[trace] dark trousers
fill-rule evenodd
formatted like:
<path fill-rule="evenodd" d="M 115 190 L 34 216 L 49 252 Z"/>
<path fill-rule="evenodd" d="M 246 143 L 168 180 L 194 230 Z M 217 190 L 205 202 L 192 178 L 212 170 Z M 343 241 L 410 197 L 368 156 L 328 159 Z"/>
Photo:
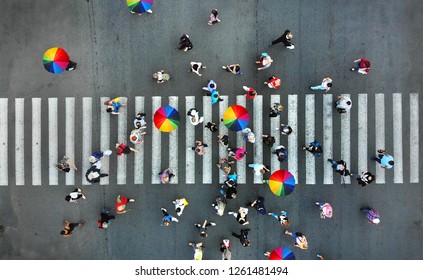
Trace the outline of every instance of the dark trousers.
<path fill-rule="evenodd" d="M 291 46 L 292 44 L 286 40 L 285 36 L 283 35 L 277 39 L 271 42 L 273 43 L 270 44 L 274 45 L 280 43 L 284 43 L 285 46 Z"/>

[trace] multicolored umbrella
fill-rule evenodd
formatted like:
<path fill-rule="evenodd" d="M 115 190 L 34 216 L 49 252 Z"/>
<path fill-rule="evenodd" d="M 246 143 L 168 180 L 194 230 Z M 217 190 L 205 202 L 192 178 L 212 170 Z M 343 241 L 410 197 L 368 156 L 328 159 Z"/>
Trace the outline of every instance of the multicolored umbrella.
<path fill-rule="evenodd" d="M 154 0 L 127 0 L 127 5 L 132 12 L 139 13 L 143 13 L 147 11 L 148 10 L 150 10 L 153 5 Z"/>
<path fill-rule="evenodd" d="M 286 170 L 276 170 L 270 177 L 268 181 L 269 186 L 271 190 L 275 195 L 280 196 L 285 196 L 289 194 L 294 190 L 295 186 L 295 179 L 293 175 L 288 171 Z"/>
<path fill-rule="evenodd" d="M 247 109 L 245 107 L 238 105 L 232 105 L 224 112 L 223 119 L 224 124 L 228 127 L 228 129 L 235 131 L 239 131 L 247 127 L 249 123 L 250 119 Z"/>
<path fill-rule="evenodd" d="M 43 59 L 43 63 L 46 70 L 54 74 L 58 74 L 64 71 L 67 67 L 69 65 L 70 59 L 68 55 L 64 49 L 58 47 L 54 47 L 47 50 L 44 54 Z"/>
<path fill-rule="evenodd" d="M 270 260 L 295 260 L 295 256 L 293 252 L 289 249 L 285 247 L 277 247 L 279 248 L 275 248 L 270 254 L 268 258 Z"/>
<path fill-rule="evenodd" d="M 180 119 L 180 117 L 179 113 L 176 109 L 171 106 L 165 106 L 161 107 L 155 112 L 154 117 L 154 123 L 155 125 L 160 131 L 165 132 L 170 132 L 174 130 L 178 127 Z"/>

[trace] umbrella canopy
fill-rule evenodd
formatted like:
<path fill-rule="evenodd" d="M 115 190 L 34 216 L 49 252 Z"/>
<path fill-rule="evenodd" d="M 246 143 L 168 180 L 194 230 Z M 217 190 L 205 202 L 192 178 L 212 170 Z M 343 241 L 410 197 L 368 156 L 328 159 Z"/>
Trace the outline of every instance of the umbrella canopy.
<path fill-rule="evenodd" d="M 44 54 L 43 59 L 44 68 L 48 71 L 54 74 L 58 74 L 64 71 L 67 67 L 69 65 L 70 59 L 68 55 L 64 49 L 57 47 L 56 47 L 48 49 Z"/>
<path fill-rule="evenodd" d="M 288 171 L 286 170 L 276 170 L 270 177 L 268 181 L 269 186 L 271 190 L 275 195 L 280 196 L 285 196 L 289 194 L 294 190 L 295 186 L 295 179 L 293 175 Z"/>
<path fill-rule="evenodd" d="M 165 106 L 161 107 L 155 112 L 154 117 L 154 123 L 155 125 L 160 131 L 165 132 L 170 132 L 174 130 L 178 127 L 180 119 L 180 117 L 179 113 L 176 109 L 171 106 Z"/>
<path fill-rule="evenodd" d="M 127 0 L 127 5 L 131 11 L 132 11 L 136 13 L 143 13 L 150 9 L 153 5 L 154 0 Z"/>
<path fill-rule="evenodd" d="M 268 258 L 270 260 L 295 260 L 295 256 L 293 252 L 289 249 L 285 247 L 277 247 L 279 248 L 275 248 L 271 253 Z"/>
<path fill-rule="evenodd" d="M 329 203 L 325 203 L 322 207 L 321 205 L 320 211 L 321 209 L 322 215 L 323 215 L 327 218 L 332 218 L 333 214 L 333 211 L 332 207 Z"/>
<path fill-rule="evenodd" d="M 238 105 L 232 105 L 224 112 L 223 119 L 224 124 L 228 127 L 228 129 L 235 131 L 239 131 L 247 127 L 249 123 L 250 119 L 247 109 L 245 107 Z"/>

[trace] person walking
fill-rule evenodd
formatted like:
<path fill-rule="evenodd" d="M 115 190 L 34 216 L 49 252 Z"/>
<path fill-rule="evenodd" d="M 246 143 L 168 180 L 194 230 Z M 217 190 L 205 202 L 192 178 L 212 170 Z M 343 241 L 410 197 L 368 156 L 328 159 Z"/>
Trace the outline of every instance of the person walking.
<path fill-rule="evenodd" d="M 218 126 L 215 124 L 217 123 L 209 122 L 204 126 L 207 128 L 212 132 L 217 132 L 218 130 Z"/>
<path fill-rule="evenodd" d="M 350 69 L 351 71 L 360 73 L 361 74 L 368 74 L 370 70 L 370 61 L 364 58 L 360 58 L 355 60 L 354 59 L 354 63 L 357 63 L 357 66 Z"/>
<path fill-rule="evenodd" d="M 373 157 L 372 160 L 374 160 L 378 162 L 382 168 L 389 169 L 393 168 L 394 164 L 394 160 L 393 156 L 387 153 L 386 152 L 384 149 L 379 149 L 377 150 L 378 154 L 377 157 Z"/>
<path fill-rule="evenodd" d="M 194 259 L 192 260 L 202 260 L 204 248 L 203 243 L 201 242 L 195 243 L 191 242 L 187 244 L 192 247 L 194 251 Z"/>
<path fill-rule="evenodd" d="M 256 70 L 261 70 L 266 69 L 270 67 L 273 61 L 269 54 L 265 52 L 262 52 L 260 58 L 255 63 L 260 65 L 260 67 Z"/>
<path fill-rule="evenodd" d="M 240 207 L 238 211 L 238 213 L 232 212 L 233 211 L 228 212 L 228 215 L 233 215 L 237 220 L 239 224 L 243 225 L 247 225 L 250 223 L 247 221 L 248 209 L 249 208 L 241 207 Z"/>
<path fill-rule="evenodd" d="M 68 65 L 65 69 L 67 71 L 71 71 L 76 69 L 77 65 L 77 63 L 73 61 L 69 60 L 69 64 Z"/>
<path fill-rule="evenodd" d="M 224 101 L 223 100 L 220 96 L 219 92 L 216 90 L 212 90 L 214 91 L 205 94 L 206 96 L 210 96 L 211 98 L 211 104 L 213 105 L 217 103 L 218 102 Z"/>
<path fill-rule="evenodd" d="M 203 87 L 202 89 L 210 92 L 211 93 L 215 90 L 217 90 L 217 83 L 213 80 L 208 80 L 207 83 L 208 81 L 207 87 Z"/>
<path fill-rule="evenodd" d="M 231 65 L 222 66 L 223 69 L 230 73 L 237 75 L 241 75 L 243 73 L 240 70 L 240 65 L 238 64 L 229 64 Z"/>
<path fill-rule="evenodd" d="M 224 214 L 225 209 L 227 204 L 227 200 L 224 198 L 220 196 L 217 196 L 215 199 L 214 203 L 212 203 L 213 209 L 214 207 L 215 214 L 219 216 L 223 216 Z"/>
<path fill-rule="evenodd" d="M 321 143 L 316 140 L 314 140 L 314 141 L 310 143 L 308 147 L 306 146 L 301 147 L 302 150 L 305 150 L 313 154 L 313 156 L 319 157 L 320 156 L 321 156 L 323 151 L 322 148 Z"/>
<path fill-rule="evenodd" d="M 243 86 L 243 88 L 247 93 L 246 92 L 246 97 L 247 99 L 251 99 L 251 100 L 255 98 L 256 97 L 258 93 L 257 92 L 254 88 L 245 86 Z"/>
<path fill-rule="evenodd" d="M 277 77 L 273 75 L 267 80 L 269 81 L 263 83 L 266 84 L 269 88 L 278 89 L 281 85 L 281 80 Z"/>
<path fill-rule="evenodd" d="M 259 176 L 265 174 L 266 172 L 270 172 L 270 168 L 262 164 L 256 163 L 252 163 L 254 164 L 249 164 L 248 167 L 253 168 L 253 173 L 257 176 Z"/>
<path fill-rule="evenodd" d="M 175 208 L 175 211 L 178 216 L 181 216 L 184 210 L 185 206 L 187 206 L 189 204 L 186 198 L 178 198 L 180 199 L 176 199 L 173 201 L 172 202 Z"/>
<path fill-rule="evenodd" d="M 133 124 L 134 122 L 134 127 L 137 129 L 144 127 L 145 128 L 147 124 L 145 120 L 146 116 L 146 114 L 141 112 L 136 115 Z"/>
<path fill-rule="evenodd" d="M 220 191 L 219 192 L 227 199 L 235 199 L 237 194 L 237 184 L 233 179 L 229 179 L 225 181 L 225 182 L 221 187 Z"/>
<path fill-rule="evenodd" d="M 190 62 L 191 66 L 190 70 L 188 71 L 191 72 L 192 72 L 198 75 L 198 76 L 202 76 L 202 75 L 199 71 L 201 70 L 199 69 L 204 69 L 207 67 L 205 66 L 200 62 Z"/>
<path fill-rule="evenodd" d="M 161 208 L 163 215 L 162 221 L 160 225 L 166 227 L 170 225 L 170 222 L 179 222 L 179 220 L 168 213 L 166 209 L 165 208 Z"/>
<path fill-rule="evenodd" d="M 68 157 L 65 155 L 59 162 L 56 166 L 58 169 L 59 170 L 68 173 L 72 169 L 76 171 L 77 169 L 76 165 L 72 162 L 70 162 Z"/>
<path fill-rule="evenodd" d="M 325 90 L 325 92 L 327 92 L 331 89 L 332 85 L 332 79 L 329 77 L 327 77 L 323 79 L 321 85 L 315 86 L 311 86 L 310 89 L 313 90 Z"/>
<path fill-rule="evenodd" d="M 241 147 L 243 148 L 236 148 L 234 149 L 228 148 L 228 157 L 230 157 L 238 161 L 242 160 L 245 156 L 247 153 L 245 147 Z"/>
<path fill-rule="evenodd" d="M 281 134 L 288 136 L 293 132 L 293 130 L 289 125 L 285 124 L 280 124 L 280 128 L 276 128 L 275 130 L 279 130 Z"/>
<path fill-rule="evenodd" d="M 380 216 L 378 212 L 368 206 L 362 206 L 364 207 L 360 208 L 360 211 L 366 214 L 366 217 L 370 224 L 378 225 L 380 222 Z"/>
<path fill-rule="evenodd" d="M 265 145 L 271 148 L 275 142 L 275 138 L 273 136 L 269 135 L 262 135 L 262 140 Z"/>
<path fill-rule="evenodd" d="M 92 165 L 96 165 L 99 169 L 101 166 L 101 162 L 100 161 L 103 157 L 108 156 L 110 156 L 112 154 L 112 150 L 106 150 L 104 151 L 97 151 L 93 152 L 91 156 L 89 157 L 89 161 Z M 98 166 L 99 161 L 100 163 Z"/>
<path fill-rule="evenodd" d="M 195 108 L 191 108 L 187 113 L 187 114 L 190 118 L 190 121 L 192 125 L 198 125 L 199 123 L 203 123 L 204 119 L 202 116 L 200 118 L 199 113 Z"/>
<path fill-rule="evenodd" d="M 185 34 L 183 34 L 180 39 L 178 50 L 183 50 L 185 52 L 192 49 L 193 47 L 193 45 L 189 38 L 189 35 Z"/>
<path fill-rule="evenodd" d="M 288 157 L 288 150 L 282 145 L 275 147 L 273 153 L 274 154 L 277 156 L 279 162 L 283 162 L 287 161 Z"/>
<path fill-rule="evenodd" d="M 246 127 L 248 128 L 243 129 L 241 132 L 243 133 L 245 141 L 246 141 L 253 144 L 255 143 L 255 135 L 250 128 Z"/>
<path fill-rule="evenodd" d="M 233 161 L 229 161 L 228 158 L 221 157 L 220 162 L 215 165 L 221 170 L 224 171 L 227 175 L 231 172 L 232 164 L 236 163 Z"/>
<path fill-rule="evenodd" d="M 129 147 L 122 143 L 118 143 L 115 145 L 115 149 L 118 156 L 122 156 L 124 154 L 130 154 L 132 152 L 138 152 L 137 150 L 131 147 Z"/>
<path fill-rule="evenodd" d="M 72 234 L 73 230 L 77 227 L 81 227 L 84 226 L 84 222 L 80 221 L 82 222 L 77 223 L 73 223 L 66 219 L 64 229 L 59 233 L 64 237 L 68 237 L 72 236 L 73 232 Z"/>
<path fill-rule="evenodd" d="M 147 132 L 143 130 L 147 128 L 145 126 L 137 129 L 132 130 L 130 135 L 129 138 L 131 143 L 135 145 L 140 144 L 142 144 L 144 141 L 144 136 Z"/>
<path fill-rule="evenodd" d="M 287 216 L 287 212 L 283 210 L 282 210 L 280 215 L 276 214 L 271 212 L 267 213 L 268 215 L 273 217 L 274 218 L 279 221 L 281 226 L 286 226 L 286 227 L 290 226 L 290 222 Z"/>
<path fill-rule="evenodd" d="M 80 188 L 76 188 L 70 193 L 65 198 L 65 200 L 71 203 L 77 203 L 77 200 L 81 198 L 84 199 L 86 199 L 86 196 L 83 194 L 81 189 Z"/>
<path fill-rule="evenodd" d="M 175 176 L 175 174 L 171 173 L 169 168 L 166 168 L 166 169 L 159 173 L 160 179 L 161 184 L 169 184 L 173 176 L 174 178 Z"/>
<path fill-rule="evenodd" d="M 208 147 L 208 145 L 199 140 L 196 140 L 196 146 L 190 148 L 194 151 L 200 156 L 202 156 L 206 153 L 204 149 L 206 147 Z"/>
<path fill-rule="evenodd" d="M 336 172 L 343 176 L 348 176 L 350 175 L 350 171 L 347 169 L 347 165 L 345 161 L 341 160 L 337 161 L 332 159 L 328 159 L 329 162 L 331 163 L 334 170 Z"/>
<path fill-rule="evenodd" d="M 212 226 L 216 226 L 216 223 L 208 221 L 209 220 L 203 220 L 205 221 L 201 224 L 202 223 L 196 223 L 194 224 L 196 228 L 200 231 L 200 235 L 202 238 L 206 238 L 208 235 L 207 236 L 207 231 L 208 227 Z"/>
<path fill-rule="evenodd" d="M 126 213 L 132 209 L 127 209 L 127 204 L 130 202 L 135 202 L 135 199 L 131 198 L 123 197 L 125 196 L 118 195 L 116 201 L 115 206 L 117 214 L 122 214 Z"/>
<path fill-rule="evenodd" d="M 99 228 L 104 229 L 108 228 L 109 224 L 111 223 L 110 220 L 115 219 L 115 217 L 114 215 L 110 215 L 110 210 L 106 209 L 102 209 L 104 210 L 100 213 L 100 218 L 97 222 Z"/>
<path fill-rule="evenodd" d="M 280 103 L 274 102 L 276 103 L 273 103 L 270 109 L 269 117 L 275 117 L 279 116 L 284 108 Z"/>
<path fill-rule="evenodd" d="M 126 106 L 126 104 L 122 104 L 120 101 L 120 97 L 119 97 L 112 99 L 108 101 L 104 102 L 104 104 L 107 108 L 106 111 L 111 114 L 115 114 L 113 115 L 119 114 L 119 110 L 122 106 Z"/>
<path fill-rule="evenodd" d="M 209 24 L 210 26 L 215 24 L 221 21 L 220 20 L 219 18 L 218 20 L 218 11 L 217 9 L 213 9 L 211 12 L 210 18 L 208 22 L 208 26 Z"/>
<path fill-rule="evenodd" d="M 107 174 L 100 173 L 100 170 L 96 165 L 92 165 L 87 171 L 85 175 L 86 179 L 89 183 L 99 183 L 101 177 L 106 177 L 109 175 Z M 98 163 L 99 162 L 95 163 L 98 164 Z"/>
<path fill-rule="evenodd" d="M 348 97 L 342 96 L 338 96 L 338 100 L 335 102 L 335 106 L 337 110 L 338 113 L 344 113 L 349 112 L 352 106 L 352 102 L 350 98 Z"/>
<path fill-rule="evenodd" d="M 301 249 L 308 249 L 308 243 L 305 235 L 300 232 L 289 232 L 287 229 L 286 231 L 285 229 L 284 234 L 292 236 L 295 240 L 295 246 Z"/>
<path fill-rule="evenodd" d="M 254 202 L 249 202 L 248 204 L 255 209 L 256 209 L 259 214 L 264 215 L 267 213 L 264 203 L 265 199 L 262 197 L 258 197 L 258 198 L 253 201 Z"/>
<path fill-rule="evenodd" d="M 220 251 L 222 254 L 222 260 L 231 260 L 231 251 L 230 249 L 232 244 L 231 243 L 229 239 L 223 239 L 221 243 L 220 244 Z"/>
<path fill-rule="evenodd" d="M 282 43 L 289 49 L 294 49 L 294 46 L 291 41 L 292 41 L 293 36 L 290 30 L 284 30 L 286 31 L 282 34 L 283 35 L 270 43 L 270 46 L 280 43 Z"/>
<path fill-rule="evenodd" d="M 163 83 L 170 80 L 171 76 L 167 73 L 166 74 L 165 70 L 160 70 L 160 71 L 153 73 L 152 77 L 155 79 L 157 79 L 157 83 Z"/>
<path fill-rule="evenodd" d="M 248 239 L 248 234 L 250 230 L 251 229 L 241 229 L 240 234 L 239 234 L 232 232 L 232 236 L 233 236 L 239 239 L 243 247 L 247 247 L 251 245 L 251 242 L 249 238 Z"/>
<path fill-rule="evenodd" d="M 333 210 L 332 207 L 329 203 L 325 203 L 317 201 L 317 202 L 314 203 L 318 206 L 319 206 L 320 213 L 320 217 L 321 219 L 332 218 L 333 214 Z"/>
<path fill-rule="evenodd" d="M 219 134 L 218 137 L 218 142 L 221 146 L 226 147 L 228 146 L 229 142 L 229 136 L 226 134 Z"/>
<path fill-rule="evenodd" d="M 353 177 L 357 180 L 358 184 L 364 187 L 371 183 L 375 180 L 375 177 L 371 172 L 367 171 L 365 172 L 360 173 L 362 174 L 356 174 L 352 173 L 349 175 Z"/>

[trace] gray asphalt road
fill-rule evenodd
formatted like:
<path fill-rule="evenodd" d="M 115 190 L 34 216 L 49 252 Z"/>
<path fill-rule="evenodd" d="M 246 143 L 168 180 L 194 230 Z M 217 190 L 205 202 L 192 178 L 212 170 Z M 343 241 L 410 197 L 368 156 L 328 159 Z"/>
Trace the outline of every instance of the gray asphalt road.
<path fill-rule="evenodd" d="M 297 94 L 299 99 L 299 115 L 304 115 L 304 96 L 309 86 L 320 82 L 323 77 L 330 76 L 334 81 L 333 94 L 383 93 L 421 93 L 423 70 L 420 44 L 422 40 L 422 2 L 417 0 L 395 1 L 347 1 L 223 0 L 208 1 L 188 0 L 156 1 L 153 14 L 131 15 L 123 0 L 81 1 L 63 0 L 60 5 L 51 0 L 25 1 L 3 1 L 0 5 L 0 94 L 10 99 L 21 97 L 84 97 L 157 95 L 170 96 L 200 95 L 205 82 L 211 78 L 219 81 L 219 88 L 234 101 L 242 86 L 248 84 L 257 88 L 264 97 L 264 104 L 270 103 L 270 90 L 262 84 L 271 74 L 280 75 L 283 85 L 280 90 L 282 103 L 287 104 L 287 94 Z M 192 251 L 186 243 L 201 240 L 193 224 L 207 218 L 216 222 L 217 226 L 209 230 L 204 259 L 220 259 L 219 242 L 241 228 L 232 216 L 216 217 L 210 205 L 217 194 L 218 185 L 215 177 L 212 185 L 161 185 L 91 186 L 83 188 L 88 198 L 75 205 L 66 204 L 63 198 L 74 187 L 66 186 L 62 177 L 59 186 L 18 186 L 0 187 L 0 259 L 192 259 Z M 372 185 L 363 189 L 354 185 L 342 186 L 339 177 L 334 185 L 300 185 L 289 197 L 277 198 L 264 187 L 252 185 L 252 175 L 240 189 L 238 198 L 227 206 L 231 211 L 260 195 L 266 198 L 266 207 L 273 211 L 288 210 L 292 225 L 289 229 L 307 234 L 310 247 L 306 252 L 293 247 L 293 239 L 282 234 L 283 229 L 272 218 L 250 213 L 252 247 L 242 248 L 237 240 L 233 239 L 232 259 L 264 259 L 263 252 L 281 245 L 291 247 L 299 259 L 314 259 L 318 251 L 331 259 L 423 259 L 423 245 L 419 241 L 422 233 L 423 195 L 421 184 L 400 184 Z M 76 71 L 53 76 L 42 68 L 42 53 L 51 46 L 61 46 L 67 50 L 72 60 L 79 62 Z M 103 206 L 113 208 L 117 194 L 125 194 L 136 199 L 133 210 L 115 220 L 107 231 L 98 230 L 96 222 Z M 190 204 L 178 223 L 166 229 L 159 226 L 161 218 L 160 207 L 165 207 L 173 213 L 171 201 L 180 196 L 189 197 Z M 353 60 L 360 57 L 372 59 L 373 70 L 367 77 L 349 72 Z M 86 220 L 86 227 L 76 229 L 73 238 L 64 239 L 59 234 L 64 219 Z M 374 207 L 382 214 L 382 223 L 376 227 L 367 224 L 359 209 L 364 203 Z M 294 33 L 295 50 L 288 50 L 279 45 L 268 48 L 269 42 L 280 36 L 286 28 Z M 320 199 L 332 202 L 336 213 L 332 220 L 321 220 L 313 202 Z M 253 62 L 262 51 L 268 51 L 274 60 L 272 68 L 258 73 Z M 150 77 L 153 72 L 164 68 L 173 74 L 172 82 L 158 86 Z M 176 50 L 181 33 L 189 33 L 194 49 L 184 54 Z M 207 66 L 201 79 L 188 72 L 189 61 L 201 61 Z M 221 65 L 239 62 L 245 75 L 234 76 L 222 71 Z M 211 27 L 206 24 L 212 7 L 219 9 L 221 23 Z M 387 128 L 386 135 L 387 148 L 392 148 L 394 133 Z M 93 127 L 93 143 L 98 143 L 99 116 L 95 116 L 98 125 Z M 304 119 L 299 121 L 299 139 L 304 139 Z M 355 140 L 351 142 L 353 159 L 358 148 Z M 315 121 L 321 124 L 320 112 L 317 108 Z M 358 134 L 358 124 L 353 124 L 352 135 Z M 196 182 L 201 182 L 201 168 L 196 173 Z M 14 171 L 14 159 L 10 156 L 10 169 Z M 334 140 L 339 133 L 339 127 L 334 127 Z M 146 108 L 151 108 L 151 99 L 146 99 Z M 421 149 L 415 161 L 422 162 Z M 352 119 L 357 120 L 357 111 L 352 111 Z M 322 170 L 323 163 L 318 163 L 315 170 Z M 25 157 L 30 164 L 32 155 L 28 153 Z M 409 124 L 404 122 L 404 131 L 408 132 Z M 9 107 L 11 123 L 14 109 Z M 181 158 L 185 159 L 185 149 L 181 149 Z M 162 158 L 162 166 L 166 166 L 168 159 Z M 369 131 L 369 139 L 374 138 L 374 131 Z M 151 151 L 146 150 L 146 158 L 151 158 Z M 201 166 L 201 159 L 196 158 L 196 166 Z M 392 116 L 387 116 L 386 123 L 392 122 Z M 252 159 L 251 152 L 246 158 L 249 163 Z M 184 139 L 179 139 L 180 146 L 184 147 Z M 218 159 L 217 150 L 213 155 L 214 161 Z M 64 153 L 65 147 L 60 147 L 59 154 Z M 213 111 L 213 117 L 218 119 L 218 113 Z M 64 115 L 58 120 L 64 125 Z M 8 147 L 14 147 L 12 137 Z M 146 146 L 152 142 L 147 137 Z M 49 137 L 44 129 L 43 137 Z M 340 156 L 339 148 L 334 155 Z M 49 173 L 43 172 L 44 180 Z M 371 115 L 369 123 L 376 117 Z M 316 137 L 323 137 L 318 131 Z"/>

